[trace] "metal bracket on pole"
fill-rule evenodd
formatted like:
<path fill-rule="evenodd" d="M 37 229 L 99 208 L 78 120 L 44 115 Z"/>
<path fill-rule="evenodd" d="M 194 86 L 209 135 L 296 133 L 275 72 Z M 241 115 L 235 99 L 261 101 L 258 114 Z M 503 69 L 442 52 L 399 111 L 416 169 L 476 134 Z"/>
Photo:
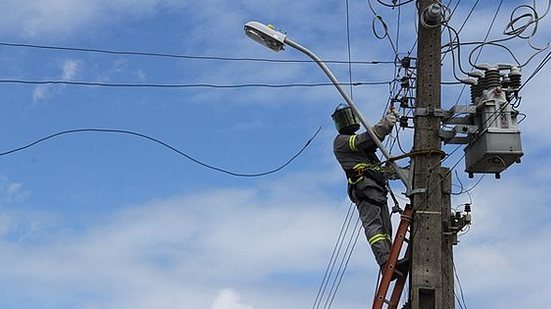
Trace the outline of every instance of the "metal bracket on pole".
<path fill-rule="evenodd" d="M 433 116 L 445 118 L 449 118 L 453 116 L 453 115 L 454 114 L 447 110 L 438 108 L 416 108 L 415 110 L 414 117 L 423 116 Z"/>
<path fill-rule="evenodd" d="M 411 190 L 409 193 L 410 196 L 417 194 L 422 194 L 427 192 L 427 189 L 425 188 L 416 188 L 418 189 Z"/>
<path fill-rule="evenodd" d="M 409 182 L 406 176 L 394 161 L 390 160 L 391 156 L 382 143 L 373 131 L 352 100 L 340 85 L 337 79 L 321 59 L 311 51 L 297 43 L 287 37 L 283 40 L 286 44 L 300 51 L 308 56 L 316 62 L 328 77 L 349 106 L 357 116 L 371 138 L 375 143 L 389 163 L 393 168 L 407 189 L 409 186 Z"/>

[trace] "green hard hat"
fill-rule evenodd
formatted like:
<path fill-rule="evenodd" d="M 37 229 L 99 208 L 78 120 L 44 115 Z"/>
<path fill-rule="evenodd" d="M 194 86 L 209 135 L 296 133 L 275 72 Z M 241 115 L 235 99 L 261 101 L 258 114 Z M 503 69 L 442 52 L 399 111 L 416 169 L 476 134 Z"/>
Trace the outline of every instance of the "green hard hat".
<path fill-rule="evenodd" d="M 357 131 L 360 127 L 358 120 L 352 109 L 348 105 L 340 104 L 335 110 L 331 116 L 334 122 L 336 128 L 339 133 L 344 134 L 352 134 Z"/>

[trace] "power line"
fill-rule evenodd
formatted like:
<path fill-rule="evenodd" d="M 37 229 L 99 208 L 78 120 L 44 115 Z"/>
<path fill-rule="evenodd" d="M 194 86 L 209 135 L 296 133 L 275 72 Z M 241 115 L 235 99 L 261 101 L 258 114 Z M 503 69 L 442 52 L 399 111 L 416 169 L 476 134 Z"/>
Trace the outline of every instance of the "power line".
<path fill-rule="evenodd" d="M 340 232 L 332 252 L 321 283 L 316 296 L 312 309 L 319 308 L 320 305 L 325 293 L 329 279 L 332 275 L 335 264 L 337 259 L 341 252 L 342 245 L 344 241 L 345 236 L 347 235 L 350 224 L 352 217 L 353 211 L 353 203 L 351 202 L 348 209 L 346 216 L 341 226 Z"/>
<path fill-rule="evenodd" d="M 478 60 L 482 52 L 482 49 L 487 43 L 488 38 L 494 25 L 504 0 L 500 0 L 500 2 L 498 6 L 491 22 L 487 31 L 484 39 L 484 43 L 477 47 L 477 48 L 473 49 L 469 55 L 469 61 L 473 68 L 474 64 L 470 61 L 471 57 L 470 57 L 474 52 L 478 47 L 479 49 L 480 48 L 479 52 L 476 58 L 475 63 L 479 61 Z M 467 72 L 462 69 L 461 62 L 460 47 L 461 45 L 459 39 L 459 33 L 452 27 L 445 23 L 444 26 L 445 26 L 450 30 L 451 30 L 456 34 L 456 38 L 458 43 L 458 59 L 457 61 L 459 69 L 465 74 L 467 75 Z M 454 71 L 454 76 L 455 74 L 455 65 L 453 65 Z M 453 56 L 453 48 L 452 50 L 452 58 Z M 465 85 L 463 88 L 464 89 Z"/>
<path fill-rule="evenodd" d="M 22 151 L 45 141 L 64 135 L 88 132 L 122 134 L 136 136 L 156 143 L 188 159 L 197 164 L 209 169 L 237 177 L 249 177 L 247 178 L 259 177 L 275 173 L 281 170 L 287 166 L 299 156 L 306 149 L 321 130 L 320 126 L 315 133 L 305 144 L 301 149 L 282 165 L 276 168 L 264 172 L 254 173 L 246 173 L 234 172 L 205 163 L 189 155 L 165 142 L 151 136 L 133 131 L 121 129 L 93 128 L 83 128 L 66 130 L 57 132 L 36 140 L 30 143 L 20 147 L 0 153 L 0 157 L 5 156 Z"/>
<path fill-rule="evenodd" d="M 353 94 L 352 79 L 352 75 L 351 56 L 350 31 L 349 10 L 349 4 L 348 0 L 345 0 L 346 12 L 346 30 L 347 42 L 348 62 L 348 69 L 350 88 L 350 94 L 352 101 L 354 98 Z"/>
<path fill-rule="evenodd" d="M 476 8 L 480 0 L 477 0 L 472 7 L 469 12 L 467 16 L 461 25 L 458 31 L 457 30 L 457 35 L 459 38 L 459 35 L 472 15 Z M 442 57 L 441 61 L 443 61 L 447 55 L 449 51 L 452 51 L 452 47 L 450 47 L 450 49 L 446 52 L 445 52 L 443 57 Z M 460 1 L 459 0 L 456 6 L 452 12 L 450 18 L 450 20 L 452 16 L 459 5 Z"/>
<path fill-rule="evenodd" d="M 394 3 L 390 4 L 389 4 L 381 0 L 377 0 L 377 2 L 386 7 L 393 8 L 399 7 L 410 3 L 414 1 L 415 0 L 406 0 L 405 2 L 397 3 L 396 4 L 396 0 L 391 1 Z"/>
<path fill-rule="evenodd" d="M 42 49 L 49 50 L 95 53 L 115 55 L 142 56 L 182 59 L 197 60 L 233 61 L 265 62 L 280 63 L 309 63 L 313 62 L 312 60 L 276 59 L 255 58 L 243 57 L 231 57 L 209 56 L 188 55 L 180 54 L 175 54 L 155 52 L 131 51 L 114 50 L 91 48 L 68 47 L 20 43 L 0 42 L 0 46 L 24 48 Z M 372 61 L 355 61 L 351 63 L 352 64 L 370 65 L 387 64 L 393 64 L 393 61 L 382 61 L 374 60 Z M 350 64 L 350 62 L 349 61 L 333 60 L 326 60 L 325 63 L 338 64 Z"/>
<path fill-rule="evenodd" d="M 338 268 L 337 273 L 332 283 L 329 293 L 328 297 L 325 302 L 324 308 L 330 308 L 333 302 L 340 285 L 343 276 L 345 272 L 351 256 L 356 245 L 361 231 L 362 227 L 360 223 L 360 218 L 358 217 L 355 224 L 352 235 L 349 239 Z"/>
<path fill-rule="evenodd" d="M 500 9 L 503 2 L 503 0 L 501 0 L 499 5 L 494 16 L 486 34 L 484 40 L 483 44 L 485 44 L 491 32 L 491 30 L 494 24 Z M 461 67 L 461 63 L 460 48 L 461 45 L 459 41 L 459 32 L 457 32 L 451 27 L 447 26 L 447 28 L 455 32 L 458 44 L 458 65 L 461 71 L 463 71 Z M 466 85 L 463 85 L 461 90 L 456 101 L 456 105 L 458 104 L 466 88 Z M 478 62 L 478 60 L 482 51 L 482 49 L 480 49 L 480 50 L 475 61 L 476 62 Z M 452 63 L 454 71 L 454 76 L 455 74 L 455 63 Z M 453 49 L 451 50 L 452 54 L 452 58 L 453 56 Z M 471 69 L 475 66 L 471 64 L 472 65 Z M 453 59 L 452 62 L 454 62 Z"/>
<path fill-rule="evenodd" d="M 544 58 L 536 68 L 533 72 L 523 84 L 519 89 L 519 91 L 529 82 L 548 64 L 551 59 L 551 50 Z"/>
<path fill-rule="evenodd" d="M 368 5 L 374 16 L 372 20 L 372 31 L 375 37 L 380 40 L 387 38 L 392 49 L 394 54 L 396 55 L 397 51 L 394 43 L 388 33 L 388 27 L 382 16 L 381 16 L 377 13 L 373 7 L 371 0 L 368 0 Z M 384 33 L 381 35 L 377 33 L 375 25 L 377 21 L 379 21 L 383 27 Z"/>
<path fill-rule="evenodd" d="M 331 83 L 326 82 L 314 83 L 290 83 L 278 84 L 256 83 L 230 84 L 222 85 L 224 84 L 196 83 L 183 84 L 177 83 L 110 83 L 94 81 L 82 81 L 60 80 L 35 80 L 13 79 L 0 79 L 0 84 L 20 84 L 43 85 L 60 85 L 109 87 L 132 88 L 223 88 L 282 88 L 305 87 L 320 87 L 335 86 Z M 388 81 L 362 81 L 350 83 L 340 83 L 340 85 L 367 86 L 385 85 L 393 82 L 390 80 Z"/>
<path fill-rule="evenodd" d="M 459 285 L 460 290 L 460 294 L 463 306 L 461 307 L 467 309 L 467 306 L 465 301 L 464 296 L 462 285 L 457 271 L 456 266 L 452 258 L 452 262 L 453 270 L 454 274 Z M 454 293 L 455 295 L 455 290 Z M 459 302 L 459 299 L 458 300 Z"/>

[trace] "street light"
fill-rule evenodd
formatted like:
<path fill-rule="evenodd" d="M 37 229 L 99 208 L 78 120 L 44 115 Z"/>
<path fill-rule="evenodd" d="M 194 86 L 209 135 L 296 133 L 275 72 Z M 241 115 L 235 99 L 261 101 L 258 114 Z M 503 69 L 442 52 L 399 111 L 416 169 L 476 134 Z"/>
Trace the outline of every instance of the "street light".
<path fill-rule="evenodd" d="M 350 108 L 352 109 L 372 139 L 396 172 L 400 179 L 409 191 L 411 188 L 407 179 L 396 163 L 392 160 L 390 155 L 379 139 L 375 134 L 352 100 L 342 88 L 334 75 L 320 58 L 311 51 L 288 38 L 287 35 L 275 30 L 272 26 L 268 26 L 256 21 L 250 21 L 245 24 L 244 30 L 247 36 L 259 43 L 277 52 L 284 50 L 285 45 L 290 46 L 305 54 L 315 61 L 329 78 L 338 91 L 345 100 Z"/>
<path fill-rule="evenodd" d="M 255 41 L 277 52 L 278 52 L 284 49 L 286 35 L 280 32 L 274 30 L 273 26 L 265 25 L 255 21 L 247 22 L 244 29 L 246 34 L 246 35 Z"/>

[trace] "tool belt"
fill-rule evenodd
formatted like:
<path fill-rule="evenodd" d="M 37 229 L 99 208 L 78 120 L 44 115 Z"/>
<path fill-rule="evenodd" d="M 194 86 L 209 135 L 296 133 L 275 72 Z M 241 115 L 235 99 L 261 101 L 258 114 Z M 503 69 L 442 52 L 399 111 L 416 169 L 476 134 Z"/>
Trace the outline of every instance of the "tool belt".
<path fill-rule="evenodd" d="M 357 163 L 351 170 L 346 170 L 346 174 L 348 179 L 348 183 L 353 186 L 363 180 L 363 177 L 367 177 L 377 182 L 380 186 L 385 187 L 386 182 L 386 178 L 384 174 L 384 169 L 380 165 L 380 163 Z"/>

